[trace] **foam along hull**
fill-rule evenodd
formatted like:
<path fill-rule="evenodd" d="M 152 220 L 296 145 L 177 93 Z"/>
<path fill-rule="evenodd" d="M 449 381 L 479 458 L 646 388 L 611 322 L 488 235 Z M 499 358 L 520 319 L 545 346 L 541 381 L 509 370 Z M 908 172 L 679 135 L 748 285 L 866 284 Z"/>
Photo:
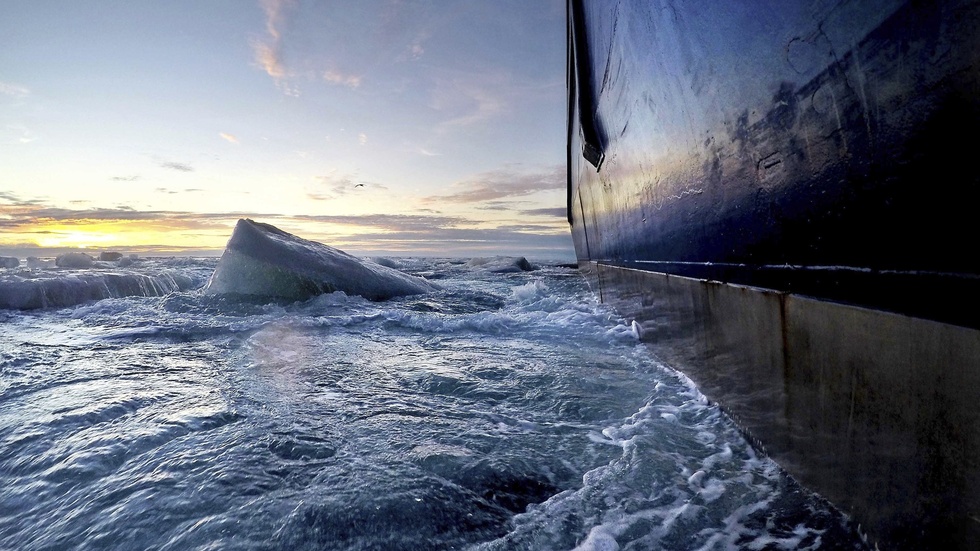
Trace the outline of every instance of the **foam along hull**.
<path fill-rule="evenodd" d="M 722 403 L 765 448 L 793 474 L 855 516 L 875 540 L 897 548 L 968 548 L 980 535 L 980 415 L 966 404 L 980 403 L 980 307 L 980 255 L 952 243 L 976 237 L 975 205 L 961 198 L 980 181 L 972 139 L 980 122 L 980 6 L 977 1 L 907 2 L 901 0 L 716 2 L 650 1 L 595 2 L 569 0 L 568 216 L 577 255 L 602 297 L 638 320 L 647 339 L 699 383 L 708 396 Z M 849 490 L 832 481 L 834 477 L 852 480 Z M 767 385 L 740 385 L 742 375 Z M 888 405 L 887 390 L 906 413 Z"/>
<path fill-rule="evenodd" d="M 319 294 L 341 291 L 350 295 L 358 295 L 373 300 L 382 300 L 398 296 L 426 293 L 434 289 L 433 285 L 424 280 L 349 254 L 320 243 L 303 239 L 266 224 L 243 219 L 238 222 L 213 274 L 203 290 L 210 294 L 238 294 L 292 300 L 305 300 Z"/>

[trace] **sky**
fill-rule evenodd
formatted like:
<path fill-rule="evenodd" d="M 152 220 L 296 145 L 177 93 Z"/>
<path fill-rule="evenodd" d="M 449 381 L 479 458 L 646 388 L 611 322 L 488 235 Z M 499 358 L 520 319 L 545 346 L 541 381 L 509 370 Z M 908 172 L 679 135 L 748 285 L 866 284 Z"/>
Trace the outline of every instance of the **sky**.
<path fill-rule="evenodd" d="M 238 218 L 251 218 L 351 252 L 402 255 L 475 256 L 506 254 L 553 258 L 573 258 L 565 211 L 565 8 L 563 0 L 204 0 L 0 0 L 0 254 L 38 255 L 68 249 L 177 254 L 220 253 Z"/>

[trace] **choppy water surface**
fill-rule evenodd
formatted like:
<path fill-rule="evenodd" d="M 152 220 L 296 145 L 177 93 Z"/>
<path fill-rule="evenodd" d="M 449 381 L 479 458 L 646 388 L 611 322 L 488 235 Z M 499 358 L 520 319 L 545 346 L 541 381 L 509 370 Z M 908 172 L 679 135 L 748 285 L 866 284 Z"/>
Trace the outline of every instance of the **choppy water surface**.
<path fill-rule="evenodd" d="M 296 304 L 266 304 L 180 291 L 161 297 L 112 298 L 66 308 L 0 312 L 0 549 L 859 549 L 854 530 L 822 501 L 804 492 L 773 464 L 752 450 L 729 419 L 701 396 L 686 378 L 657 363 L 636 340 L 628 323 L 597 303 L 578 272 L 555 266 L 518 274 L 493 274 L 454 261 L 400 260 L 403 270 L 432 277 L 443 289 L 436 293 L 375 303 L 337 293 Z M 209 259 L 171 265 L 199 283 L 214 264 Z"/>

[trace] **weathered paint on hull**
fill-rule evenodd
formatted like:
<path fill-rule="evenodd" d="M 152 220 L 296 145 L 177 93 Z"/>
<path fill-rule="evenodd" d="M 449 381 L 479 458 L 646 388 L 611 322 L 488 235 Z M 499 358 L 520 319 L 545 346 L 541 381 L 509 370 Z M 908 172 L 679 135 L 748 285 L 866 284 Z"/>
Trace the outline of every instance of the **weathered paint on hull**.
<path fill-rule="evenodd" d="M 965 199 L 980 182 L 973 138 L 980 122 L 980 2 L 828 1 L 682 2 L 673 0 L 602 2 L 569 0 L 569 220 L 579 260 L 603 299 L 638 321 L 655 351 L 694 379 L 708 397 L 721 403 L 758 443 L 788 471 L 852 515 L 883 548 L 973 549 L 980 537 L 980 256 L 975 251 L 975 206 Z"/>
<path fill-rule="evenodd" d="M 905 2 L 894 0 L 855 2 L 818 1 L 688 2 L 662 1 L 570 2 L 582 36 L 570 62 L 586 70 L 572 71 L 569 138 L 569 216 L 579 259 L 779 289 L 980 328 L 980 309 L 962 298 L 976 291 L 980 261 L 971 244 L 977 234 L 976 207 L 965 195 L 980 182 L 975 141 L 980 116 L 980 7 L 976 1 Z M 599 171 L 580 153 L 593 147 L 604 159 Z"/>

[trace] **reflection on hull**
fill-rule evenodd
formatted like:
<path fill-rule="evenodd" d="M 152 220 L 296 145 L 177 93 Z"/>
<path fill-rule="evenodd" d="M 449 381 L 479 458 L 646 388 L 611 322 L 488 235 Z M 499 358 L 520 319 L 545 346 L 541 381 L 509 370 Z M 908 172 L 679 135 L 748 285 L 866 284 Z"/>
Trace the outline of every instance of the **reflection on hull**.
<path fill-rule="evenodd" d="M 588 269 L 604 300 L 617 304 L 640 322 L 646 339 L 695 379 L 708 396 L 721 402 L 784 468 L 855 516 L 876 542 L 899 547 L 968 547 L 980 533 L 980 415 L 969 406 L 980 401 L 980 312 L 974 300 L 980 290 L 980 257 L 973 252 L 974 206 L 963 198 L 980 180 L 970 138 L 980 122 L 980 6 L 976 1 L 906 2 L 899 0 L 712 3 L 702 6 L 668 0 L 609 3 L 569 0 L 569 220 L 580 264 Z"/>

